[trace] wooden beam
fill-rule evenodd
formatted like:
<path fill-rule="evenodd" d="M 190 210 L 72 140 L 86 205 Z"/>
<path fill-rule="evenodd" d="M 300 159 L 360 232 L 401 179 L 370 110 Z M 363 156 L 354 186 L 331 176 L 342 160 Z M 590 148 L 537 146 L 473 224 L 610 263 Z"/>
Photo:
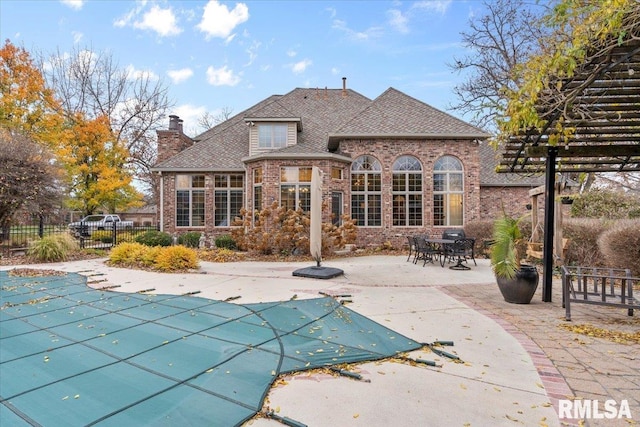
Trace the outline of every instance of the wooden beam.
<path fill-rule="evenodd" d="M 612 145 L 571 146 L 558 146 L 557 157 L 561 158 L 566 157 L 625 157 L 640 156 L 640 144 L 632 144 L 624 145 L 614 144 Z M 550 146 L 530 146 L 525 149 L 527 157 L 547 157 Z"/>

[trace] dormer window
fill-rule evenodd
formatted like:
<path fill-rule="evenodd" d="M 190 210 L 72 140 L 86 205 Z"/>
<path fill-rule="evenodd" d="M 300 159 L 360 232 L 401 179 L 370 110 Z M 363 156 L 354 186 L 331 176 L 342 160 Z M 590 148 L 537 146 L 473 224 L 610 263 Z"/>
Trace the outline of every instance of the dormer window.
<path fill-rule="evenodd" d="M 287 145 L 287 133 L 288 125 L 285 123 L 270 124 L 266 123 L 260 123 L 258 126 L 258 147 L 262 149 L 273 149 L 282 148 Z"/>

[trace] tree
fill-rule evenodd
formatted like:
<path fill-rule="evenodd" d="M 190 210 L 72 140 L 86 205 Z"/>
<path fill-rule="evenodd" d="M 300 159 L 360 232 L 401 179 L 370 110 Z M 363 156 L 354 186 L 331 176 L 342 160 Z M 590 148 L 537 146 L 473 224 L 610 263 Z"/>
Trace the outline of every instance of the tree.
<path fill-rule="evenodd" d="M 40 143 L 51 148 L 55 146 L 63 120 L 60 110 L 60 106 L 51 90 L 46 87 L 44 78 L 25 49 L 17 47 L 7 40 L 0 50 L 0 127 L 28 138 L 33 142 Z"/>
<path fill-rule="evenodd" d="M 126 165 L 128 154 L 127 149 L 111 132 L 109 120 L 106 116 L 100 116 L 94 119 L 86 120 L 81 113 L 76 113 L 64 139 L 65 145 L 59 150 L 59 159 L 66 169 L 69 188 L 72 197 L 68 203 L 70 208 L 80 210 L 86 215 L 94 213 L 97 209 L 106 208 L 113 212 L 135 206 L 140 206 L 142 197 L 132 185 L 132 175 Z"/>
<path fill-rule="evenodd" d="M 527 4 L 524 0 L 498 0 L 484 2 L 487 13 L 479 18 L 473 17 L 468 22 L 469 29 L 461 33 L 463 46 L 470 52 L 465 56 L 454 58 L 453 63 L 448 65 L 453 71 L 466 74 L 466 79 L 454 87 L 454 92 L 459 102 L 451 107 L 465 114 L 471 114 L 473 123 L 482 128 L 495 128 L 495 119 L 501 115 L 506 107 L 508 90 L 517 90 L 521 83 L 515 71 L 524 64 L 530 55 L 540 50 L 540 42 L 547 32 L 540 19 L 544 9 Z"/>
<path fill-rule="evenodd" d="M 96 52 L 89 49 L 76 49 L 67 55 L 59 52 L 47 59 L 46 66 L 43 58 L 41 67 L 47 81 L 61 101 L 64 111 L 71 117 L 80 113 L 89 120 L 108 119 L 108 124 L 113 131 L 114 143 L 126 149 L 128 153 L 125 163 L 134 171 L 138 179 L 153 190 L 153 177 L 150 169 L 156 161 L 157 150 L 155 130 L 161 126 L 172 104 L 168 97 L 168 89 L 160 79 L 148 72 L 140 72 L 130 69 L 120 69 L 110 53 Z"/>
<path fill-rule="evenodd" d="M 233 109 L 230 107 L 223 107 L 217 114 L 213 114 L 209 112 L 203 113 L 198 119 L 198 126 L 205 131 L 212 128 L 218 124 L 223 122 L 229 119 L 233 113 Z"/>
<path fill-rule="evenodd" d="M 62 198 L 60 185 L 58 185 L 60 177 L 57 168 L 52 160 L 52 154 L 40 144 L 21 134 L 13 134 L 6 128 L 0 130 L 0 226 L 3 238 L 8 236 L 8 230 L 14 215 L 22 209 L 27 210 L 32 213 L 44 214 L 60 204 Z"/>

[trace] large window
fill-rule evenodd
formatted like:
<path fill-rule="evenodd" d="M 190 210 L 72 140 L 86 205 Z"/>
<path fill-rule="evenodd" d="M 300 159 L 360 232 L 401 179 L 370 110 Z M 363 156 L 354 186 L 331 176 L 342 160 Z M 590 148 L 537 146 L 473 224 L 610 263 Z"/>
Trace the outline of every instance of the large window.
<path fill-rule="evenodd" d="M 393 226 L 422 226 L 423 209 L 422 206 L 422 168 L 420 163 L 416 157 L 406 155 L 398 158 L 393 165 L 393 179 L 392 188 L 393 210 Z"/>
<path fill-rule="evenodd" d="M 371 156 L 365 155 L 357 158 L 353 163 L 351 169 L 351 215 L 358 226 L 381 226 L 381 200 L 382 196 L 381 185 L 381 166 L 378 160 Z"/>
<path fill-rule="evenodd" d="M 280 178 L 280 205 L 287 209 L 296 210 L 299 208 L 306 212 L 310 211 L 310 187 L 312 171 L 312 167 L 282 167 Z"/>
<path fill-rule="evenodd" d="M 433 184 L 434 210 L 434 225 L 439 226 L 463 226 L 463 198 L 464 194 L 463 175 L 463 167 L 461 162 L 456 158 L 452 156 L 443 156 L 436 161 L 434 165 Z"/>
<path fill-rule="evenodd" d="M 259 148 L 266 148 L 268 149 L 281 148 L 286 146 L 288 124 L 261 124 L 258 125 L 258 137 L 259 139 L 258 144 Z"/>
<path fill-rule="evenodd" d="M 204 226 L 205 210 L 205 179 L 204 175 L 176 175 L 176 226 L 181 227 L 197 227 Z"/>
<path fill-rule="evenodd" d="M 235 218 L 240 216 L 240 212 L 243 202 L 243 174 L 216 174 L 214 177 L 214 196 L 215 210 L 214 219 L 216 227 L 226 227 L 231 226 Z"/>

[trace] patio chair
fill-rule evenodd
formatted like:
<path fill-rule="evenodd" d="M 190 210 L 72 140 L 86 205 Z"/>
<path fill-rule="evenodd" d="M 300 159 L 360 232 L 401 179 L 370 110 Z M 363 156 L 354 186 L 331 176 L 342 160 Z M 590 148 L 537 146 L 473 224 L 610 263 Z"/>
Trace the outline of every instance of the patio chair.
<path fill-rule="evenodd" d="M 419 260 L 423 260 L 423 266 L 425 266 L 427 262 L 434 262 L 434 257 L 438 254 L 436 250 L 426 241 L 424 236 L 414 236 L 415 246 L 415 250 L 414 265 Z"/>
<path fill-rule="evenodd" d="M 446 256 L 450 262 L 456 261 L 456 266 L 462 266 L 462 263 L 467 261 L 469 259 L 473 260 L 474 265 L 478 266 L 474 255 L 475 238 L 462 238 L 460 239 L 456 239 L 454 243 L 447 245 L 446 252 Z"/>
<path fill-rule="evenodd" d="M 413 254 L 415 259 L 416 253 L 417 253 L 415 249 L 416 247 L 415 240 L 414 236 L 407 236 L 409 248 L 409 252 L 407 260 L 407 263 L 409 260 Z"/>

